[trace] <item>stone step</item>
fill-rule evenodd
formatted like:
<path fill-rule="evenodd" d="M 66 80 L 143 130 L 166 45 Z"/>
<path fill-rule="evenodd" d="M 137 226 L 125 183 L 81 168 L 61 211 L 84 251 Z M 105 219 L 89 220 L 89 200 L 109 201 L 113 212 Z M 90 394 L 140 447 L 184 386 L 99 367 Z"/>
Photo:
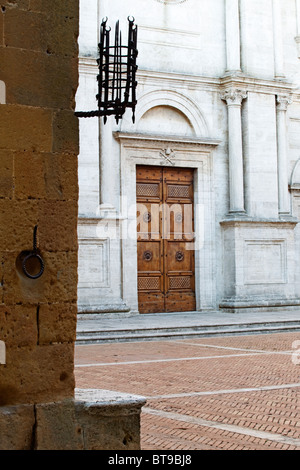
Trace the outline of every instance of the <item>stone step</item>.
<path fill-rule="evenodd" d="M 300 331 L 300 321 L 275 321 L 273 322 L 237 323 L 228 324 L 206 325 L 193 325 L 185 327 L 180 326 L 176 327 L 163 327 L 141 328 L 121 329 L 85 330 L 79 330 L 77 333 L 76 344 L 101 343 L 160 340 L 176 338 L 177 339 L 196 338 L 214 336 L 222 336 L 271 333 L 295 332 Z"/>

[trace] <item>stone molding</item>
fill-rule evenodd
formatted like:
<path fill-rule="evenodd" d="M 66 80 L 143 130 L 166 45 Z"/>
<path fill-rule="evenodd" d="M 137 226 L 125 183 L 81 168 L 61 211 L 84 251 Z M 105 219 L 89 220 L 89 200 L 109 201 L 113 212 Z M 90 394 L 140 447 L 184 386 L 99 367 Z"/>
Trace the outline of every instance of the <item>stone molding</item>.
<path fill-rule="evenodd" d="M 244 90 L 236 88 L 230 88 L 221 94 L 221 99 L 227 102 L 227 106 L 241 106 L 243 100 L 247 98 L 247 92 Z"/>
<path fill-rule="evenodd" d="M 203 113 L 196 102 L 187 95 L 171 89 L 160 89 L 156 90 L 151 90 L 138 97 L 138 106 L 136 112 L 136 124 L 144 116 L 147 111 L 157 106 L 167 106 L 172 107 L 182 112 L 189 122 L 196 136 L 209 136 L 210 132 L 208 124 Z M 136 130 L 136 125 L 132 124 L 130 118 L 125 115 L 121 125 L 121 130 Z"/>
<path fill-rule="evenodd" d="M 243 225 L 254 226 L 259 226 L 263 225 L 283 227 L 284 226 L 293 228 L 298 224 L 299 220 L 293 217 L 289 219 L 268 219 L 252 218 L 248 216 L 243 216 L 245 217 L 237 218 L 233 217 L 229 217 L 219 222 L 221 226 L 239 226 Z"/>
<path fill-rule="evenodd" d="M 205 89 L 216 91 L 225 90 L 231 87 L 245 89 L 251 92 L 267 94 L 292 94 L 300 97 L 300 89 L 292 83 L 285 80 L 281 80 L 261 78 L 256 78 L 244 75 L 243 73 L 229 73 L 221 77 L 198 76 L 187 74 L 183 74 L 175 72 L 169 72 L 148 70 L 138 69 L 137 74 L 137 79 L 139 84 L 156 85 L 158 84 L 166 86 L 171 85 L 173 90 L 174 88 Z M 88 74 L 97 75 L 98 71 L 96 58 L 86 57 L 79 57 L 79 72 L 83 74 Z"/>
<path fill-rule="evenodd" d="M 190 138 L 174 136 L 156 135 L 141 134 L 128 132 L 120 132 L 118 131 L 113 133 L 115 139 L 122 141 L 126 146 L 126 141 L 129 143 L 133 141 L 148 142 L 156 142 L 154 143 L 162 142 L 166 144 L 168 143 L 172 144 L 173 143 L 186 145 L 189 144 L 201 146 L 202 148 L 206 148 L 206 150 L 211 150 L 212 147 L 216 147 L 221 144 L 221 140 L 210 138 L 203 137 L 195 138 Z"/>
<path fill-rule="evenodd" d="M 292 101 L 292 96 L 287 94 L 277 95 L 276 99 L 277 105 L 277 110 L 280 111 L 287 111 L 289 105 L 292 104 L 293 100 Z"/>

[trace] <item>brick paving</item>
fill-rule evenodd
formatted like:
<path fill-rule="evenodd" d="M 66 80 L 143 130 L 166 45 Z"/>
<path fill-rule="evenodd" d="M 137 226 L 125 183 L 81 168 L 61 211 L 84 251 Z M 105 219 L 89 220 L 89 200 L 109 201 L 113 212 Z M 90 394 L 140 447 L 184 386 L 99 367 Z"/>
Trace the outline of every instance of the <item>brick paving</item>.
<path fill-rule="evenodd" d="M 300 450 L 300 354 L 295 354 L 300 348 L 300 343 L 295 350 L 295 341 L 300 341 L 300 333 L 285 333 L 211 338 L 84 345 L 77 345 L 75 351 L 75 366 L 76 388 L 98 388 L 145 396 L 147 402 L 142 411 L 141 424 L 141 450 Z"/>

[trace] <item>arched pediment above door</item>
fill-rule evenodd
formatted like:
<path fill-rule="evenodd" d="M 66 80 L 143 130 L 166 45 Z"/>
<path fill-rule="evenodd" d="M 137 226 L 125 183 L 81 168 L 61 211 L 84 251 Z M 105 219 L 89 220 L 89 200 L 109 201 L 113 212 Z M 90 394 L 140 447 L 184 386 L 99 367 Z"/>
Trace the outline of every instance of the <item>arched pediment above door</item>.
<path fill-rule="evenodd" d="M 160 134 L 201 137 L 210 137 L 209 128 L 203 113 L 192 99 L 176 91 L 168 90 L 154 90 L 146 93 L 139 98 L 136 110 L 136 117 L 135 124 L 132 123 L 129 115 L 124 117 L 121 130 L 123 132 L 136 132 Z"/>

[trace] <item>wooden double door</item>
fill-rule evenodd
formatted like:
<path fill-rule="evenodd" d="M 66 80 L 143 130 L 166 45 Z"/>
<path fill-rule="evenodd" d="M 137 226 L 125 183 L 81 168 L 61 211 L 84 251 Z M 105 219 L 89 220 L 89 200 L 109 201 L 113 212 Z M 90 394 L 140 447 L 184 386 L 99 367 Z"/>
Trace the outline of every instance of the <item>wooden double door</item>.
<path fill-rule="evenodd" d="M 193 170 L 185 168 L 138 166 L 136 187 L 137 201 L 137 241 L 138 263 L 138 300 L 140 313 L 146 313 L 192 311 L 196 309 L 195 291 L 194 248 L 194 235 Z"/>

